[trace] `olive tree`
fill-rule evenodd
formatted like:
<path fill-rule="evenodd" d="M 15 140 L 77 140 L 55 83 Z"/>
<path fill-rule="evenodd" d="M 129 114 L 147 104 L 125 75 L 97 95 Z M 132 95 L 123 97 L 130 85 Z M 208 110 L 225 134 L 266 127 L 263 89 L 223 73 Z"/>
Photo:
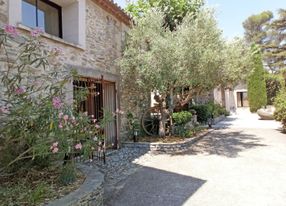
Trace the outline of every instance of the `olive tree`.
<path fill-rule="evenodd" d="M 124 54 L 120 62 L 123 84 L 130 87 L 137 87 L 139 91 L 146 92 L 156 91 L 155 100 L 159 103 L 161 116 L 159 134 L 161 136 L 165 136 L 165 123 L 167 115 L 172 115 L 174 107 L 182 106 L 188 103 L 194 94 L 200 94 L 203 92 L 208 91 L 221 84 L 222 80 L 227 81 L 230 76 L 240 72 L 240 68 L 245 68 L 241 62 L 237 63 L 240 58 L 239 54 L 244 52 L 241 50 L 232 52 L 232 61 L 228 60 L 227 52 L 236 47 L 228 45 L 223 39 L 221 31 L 217 28 L 217 23 L 214 17 L 213 11 L 205 9 L 194 15 L 187 15 L 181 24 L 177 26 L 176 30 L 172 31 L 164 26 L 164 14 L 158 10 L 154 9 L 148 11 L 145 15 L 135 20 L 136 24 L 129 32 L 129 36 Z"/>

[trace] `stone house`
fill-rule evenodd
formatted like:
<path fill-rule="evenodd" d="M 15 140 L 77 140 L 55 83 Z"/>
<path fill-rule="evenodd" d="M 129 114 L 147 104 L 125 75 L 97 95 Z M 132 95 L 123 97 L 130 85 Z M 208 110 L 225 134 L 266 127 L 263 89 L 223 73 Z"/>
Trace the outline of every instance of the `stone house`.
<path fill-rule="evenodd" d="M 241 82 L 234 86 L 234 87 L 222 89 L 221 87 L 217 87 L 210 91 L 195 97 L 194 98 L 194 102 L 197 104 L 205 104 L 209 102 L 213 102 L 222 106 L 226 108 L 227 111 L 236 113 L 235 112 L 240 108 L 245 108 L 249 107 L 249 105 L 247 93 L 247 84 L 242 82 Z"/>
<path fill-rule="evenodd" d="M 30 32 L 34 27 L 40 27 L 44 32 L 41 36 L 41 40 L 46 44 L 52 47 L 57 47 L 62 49 L 63 53 L 62 59 L 67 67 L 76 69 L 81 78 L 66 87 L 72 91 L 78 87 L 86 87 L 95 86 L 97 96 L 90 94 L 82 106 L 83 110 L 88 112 L 89 115 L 94 115 L 96 119 L 102 117 L 102 108 L 106 108 L 113 113 L 123 103 L 122 95 L 120 93 L 120 73 L 116 61 L 121 55 L 124 45 L 126 33 L 131 24 L 131 19 L 120 7 L 111 0 L 0 0 L 0 23 L 1 27 L 6 24 L 15 26 L 20 34 L 25 34 Z M 107 139 L 107 146 L 117 148 L 119 144 L 121 127 L 119 117 L 105 128 L 105 132 Z"/>
<path fill-rule="evenodd" d="M 236 112 L 238 108 L 245 108 L 249 107 L 247 92 L 247 86 L 245 83 L 241 82 L 232 88 L 228 88 L 222 91 L 221 88 L 215 88 L 213 91 L 213 101 L 225 107 L 227 111 L 234 112 Z"/>

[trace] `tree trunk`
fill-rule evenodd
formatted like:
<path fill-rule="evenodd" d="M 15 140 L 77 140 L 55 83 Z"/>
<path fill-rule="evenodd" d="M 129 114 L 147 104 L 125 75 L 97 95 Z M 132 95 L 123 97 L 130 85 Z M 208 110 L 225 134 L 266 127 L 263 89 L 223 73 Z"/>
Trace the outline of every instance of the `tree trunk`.
<path fill-rule="evenodd" d="M 173 122 L 172 117 L 174 110 L 174 95 L 173 88 L 171 88 L 170 91 L 170 101 L 169 110 L 170 126 L 169 131 L 170 129 L 169 135 L 171 136 L 173 133 Z"/>
<path fill-rule="evenodd" d="M 221 87 L 220 90 L 221 88 L 222 102 L 222 106 L 225 107 L 226 105 L 225 93 L 225 89 L 222 85 Z"/>
<path fill-rule="evenodd" d="M 159 123 L 159 136 L 161 137 L 165 137 L 166 135 L 166 126 L 165 128 L 166 122 L 166 110 L 163 103 L 163 100 L 161 105 L 160 103 L 160 109 L 161 117 Z"/>

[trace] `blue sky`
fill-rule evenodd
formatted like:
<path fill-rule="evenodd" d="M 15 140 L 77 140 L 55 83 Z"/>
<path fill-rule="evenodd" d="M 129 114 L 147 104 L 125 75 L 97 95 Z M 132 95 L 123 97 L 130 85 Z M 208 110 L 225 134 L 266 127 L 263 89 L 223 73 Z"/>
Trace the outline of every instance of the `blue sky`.
<path fill-rule="evenodd" d="M 238 36 L 243 36 L 244 31 L 242 26 L 242 22 L 248 17 L 253 14 L 256 14 L 266 10 L 269 10 L 275 13 L 280 8 L 286 9 L 286 0 L 206 0 L 207 4 L 216 9 L 216 13 L 219 25 L 219 26 L 223 31 L 225 37 L 229 39 Z M 126 4 L 126 0 L 113 0 L 116 2 L 123 8 Z"/>

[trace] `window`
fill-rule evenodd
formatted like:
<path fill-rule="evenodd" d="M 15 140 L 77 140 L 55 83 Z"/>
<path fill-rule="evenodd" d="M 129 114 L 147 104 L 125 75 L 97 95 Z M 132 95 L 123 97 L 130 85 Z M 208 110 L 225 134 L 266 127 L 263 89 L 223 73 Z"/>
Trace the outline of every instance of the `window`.
<path fill-rule="evenodd" d="M 22 23 L 25 25 L 33 28 L 38 27 L 40 28 L 47 33 L 62 38 L 62 10 L 60 6 L 48 0 L 22 0 Z"/>

